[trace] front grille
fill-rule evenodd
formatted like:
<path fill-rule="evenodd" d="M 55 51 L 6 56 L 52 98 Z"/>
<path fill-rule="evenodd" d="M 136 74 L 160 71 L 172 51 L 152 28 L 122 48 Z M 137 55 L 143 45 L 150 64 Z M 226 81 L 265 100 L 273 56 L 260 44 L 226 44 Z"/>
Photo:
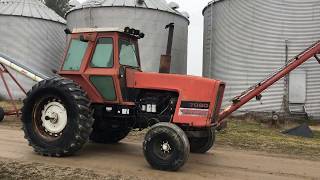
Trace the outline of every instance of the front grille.
<path fill-rule="evenodd" d="M 223 95 L 224 97 L 225 84 L 223 83 L 221 83 L 219 87 L 219 88 L 216 99 L 215 106 L 213 112 L 212 120 L 211 122 L 212 124 L 218 121 L 220 110 L 222 105 Z"/>

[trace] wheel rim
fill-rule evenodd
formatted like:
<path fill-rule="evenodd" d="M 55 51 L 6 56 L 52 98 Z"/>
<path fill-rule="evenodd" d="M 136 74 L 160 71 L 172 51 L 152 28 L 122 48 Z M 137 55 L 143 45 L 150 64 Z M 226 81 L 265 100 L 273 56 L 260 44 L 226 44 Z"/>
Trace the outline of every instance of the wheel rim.
<path fill-rule="evenodd" d="M 161 151 L 165 154 L 170 153 L 171 149 L 171 147 L 168 141 L 163 141 L 161 145 Z"/>
<path fill-rule="evenodd" d="M 60 99 L 59 98 L 55 98 L 49 97 L 51 98 L 46 98 L 40 101 L 35 107 L 33 113 L 33 123 L 35 127 L 36 133 L 48 140 L 54 140 L 60 137 L 63 133 L 63 132 L 67 125 L 68 120 L 67 111 L 64 105 Z"/>
<path fill-rule="evenodd" d="M 159 140 L 155 140 L 152 146 L 153 148 L 153 154 L 158 158 L 162 160 L 166 160 L 171 158 L 173 154 L 175 149 L 174 148 L 173 144 L 169 139 L 164 137 L 160 137 Z"/>
<path fill-rule="evenodd" d="M 42 125 L 45 129 L 45 131 L 49 133 L 49 134 L 58 137 L 56 136 L 61 135 L 62 131 L 63 131 L 67 124 L 67 112 L 64 106 L 59 102 L 58 102 L 52 101 L 54 102 L 50 102 L 44 106 L 44 108 L 42 112 L 41 121 L 42 119 Z"/>

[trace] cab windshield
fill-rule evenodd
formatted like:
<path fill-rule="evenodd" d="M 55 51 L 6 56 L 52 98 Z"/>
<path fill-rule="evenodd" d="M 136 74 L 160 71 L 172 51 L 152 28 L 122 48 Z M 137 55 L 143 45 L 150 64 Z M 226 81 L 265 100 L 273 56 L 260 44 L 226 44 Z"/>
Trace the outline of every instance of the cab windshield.
<path fill-rule="evenodd" d="M 120 39 L 119 42 L 119 52 L 120 64 L 123 65 L 137 68 L 139 65 L 137 57 L 137 51 L 136 47 L 134 43 L 126 40 Z"/>

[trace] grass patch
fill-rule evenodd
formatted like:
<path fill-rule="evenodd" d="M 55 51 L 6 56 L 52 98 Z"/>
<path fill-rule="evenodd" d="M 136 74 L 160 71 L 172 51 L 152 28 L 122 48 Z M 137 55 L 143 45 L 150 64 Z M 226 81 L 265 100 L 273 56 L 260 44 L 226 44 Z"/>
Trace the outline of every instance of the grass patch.
<path fill-rule="evenodd" d="M 283 153 L 291 155 L 298 155 L 307 157 L 311 159 L 320 159 L 320 131 L 314 131 L 315 137 L 311 139 L 292 136 L 282 134 L 281 131 L 285 129 L 279 128 L 280 129 L 272 128 L 268 127 L 268 125 L 262 124 L 256 122 L 252 122 L 235 120 L 231 120 L 228 124 L 228 128 L 218 133 L 217 138 L 217 144 L 224 145 L 228 145 L 236 148 L 253 150 L 269 152 L 274 153 Z"/>
<path fill-rule="evenodd" d="M 13 106 L 12 106 L 11 102 L 7 101 L 0 101 L 0 107 L 4 108 L 4 110 L 13 110 Z M 14 101 L 14 102 L 17 106 L 17 108 L 21 108 L 22 106 L 22 101 Z"/>

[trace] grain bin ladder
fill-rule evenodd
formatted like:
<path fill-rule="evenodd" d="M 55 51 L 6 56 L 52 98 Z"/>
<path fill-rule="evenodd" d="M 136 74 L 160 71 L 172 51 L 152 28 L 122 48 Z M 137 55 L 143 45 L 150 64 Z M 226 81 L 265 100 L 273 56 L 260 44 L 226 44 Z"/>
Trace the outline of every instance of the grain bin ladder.
<path fill-rule="evenodd" d="M 273 73 L 265 79 L 258 83 L 252 86 L 248 89 L 239 95 L 235 97 L 232 101 L 233 103 L 219 114 L 219 122 L 217 122 L 217 126 L 219 126 L 225 121 L 224 119 L 230 115 L 232 113 L 237 110 L 252 99 L 256 97 L 258 98 L 256 99 L 261 99 L 261 93 L 276 82 L 281 79 L 288 74 L 313 57 L 320 63 L 320 58 L 316 55 L 320 53 L 320 41 L 317 41 L 317 42 L 313 44 L 308 48 L 292 59 L 284 66 L 278 70 Z"/>
<path fill-rule="evenodd" d="M 11 91 L 7 82 L 6 77 L 4 74 L 7 74 L 19 88 L 26 95 L 26 91 L 12 74 L 8 69 L 7 67 L 8 67 L 26 77 L 31 79 L 36 82 L 39 82 L 47 78 L 46 76 L 39 73 L 37 73 L 29 68 L 21 64 L 17 61 L 1 53 L 0 54 L 0 74 L 1 80 L 2 80 L 8 95 L 11 101 L 12 106 L 13 110 L 8 111 L 4 112 L 3 108 L 0 107 L 0 121 L 2 121 L 4 117 L 4 115 L 19 115 L 19 110 L 16 105 Z"/>

